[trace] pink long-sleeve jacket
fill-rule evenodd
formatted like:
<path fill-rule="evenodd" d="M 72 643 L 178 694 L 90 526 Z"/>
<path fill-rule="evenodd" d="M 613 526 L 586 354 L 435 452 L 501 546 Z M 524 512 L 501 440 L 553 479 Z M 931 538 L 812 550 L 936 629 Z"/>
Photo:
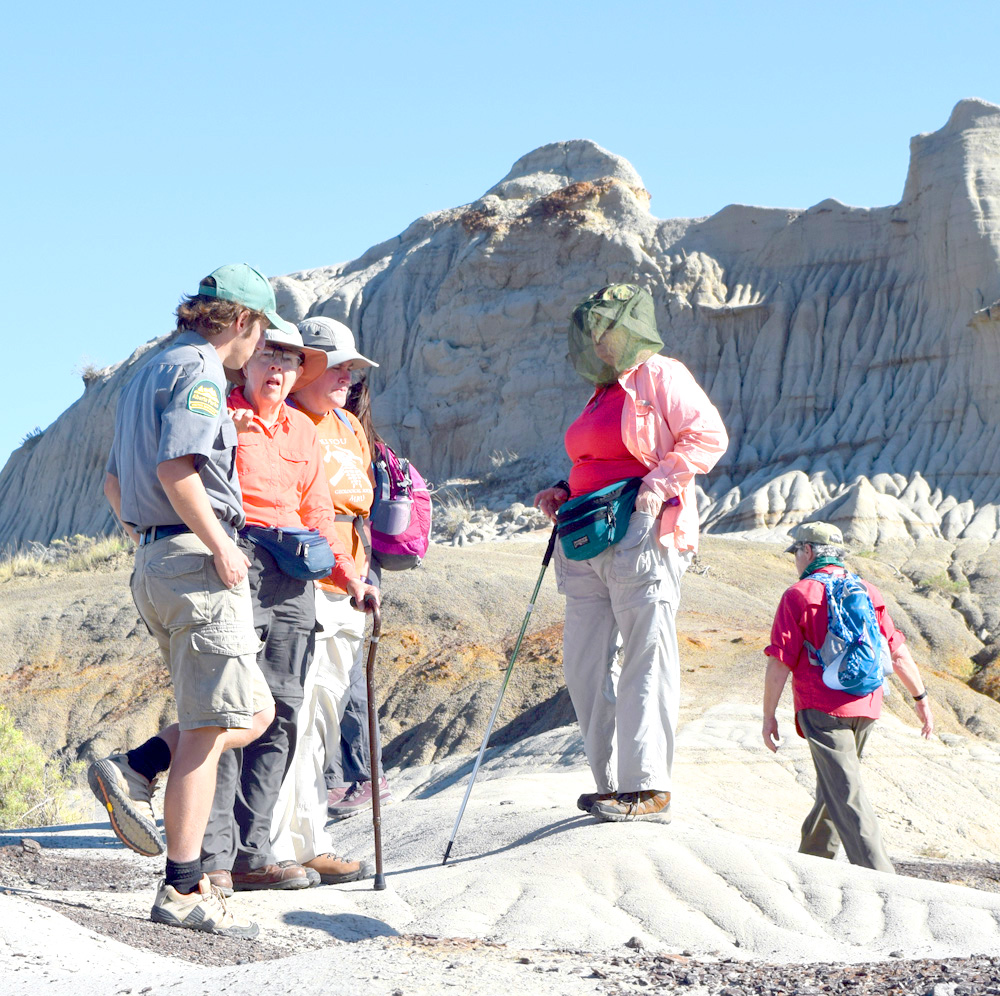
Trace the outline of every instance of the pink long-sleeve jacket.
<path fill-rule="evenodd" d="M 622 413 L 622 439 L 630 453 L 649 468 L 643 482 L 665 501 L 674 496 L 679 497 L 680 505 L 664 506 L 660 520 L 659 540 L 664 547 L 672 544 L 680 551 L 697 550 L 699 519 L 694 488 L 695 474 L 706 473 L 714 467 L 728 446 L 728 436 L 719 413 L 687 368 L 678 360 L 657 354 L 621 375 L 619 381 L 627 396 Z"/>

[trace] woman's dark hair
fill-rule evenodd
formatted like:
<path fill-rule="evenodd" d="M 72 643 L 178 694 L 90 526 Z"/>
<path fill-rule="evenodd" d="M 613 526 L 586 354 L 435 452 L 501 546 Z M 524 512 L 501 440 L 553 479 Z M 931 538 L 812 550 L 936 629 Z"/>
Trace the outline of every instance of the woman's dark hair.
<path fill-rule="evenodd" d="M 367 385 L 366 378 L 362 378 L 352 384 L 348 392 L 344 408 L 353 414 L 359 420 L 367 438 L 373 459 L 376 453 L 376 443 L 386 444 L 374 427 L 371 410 L 371 397 Z"/>

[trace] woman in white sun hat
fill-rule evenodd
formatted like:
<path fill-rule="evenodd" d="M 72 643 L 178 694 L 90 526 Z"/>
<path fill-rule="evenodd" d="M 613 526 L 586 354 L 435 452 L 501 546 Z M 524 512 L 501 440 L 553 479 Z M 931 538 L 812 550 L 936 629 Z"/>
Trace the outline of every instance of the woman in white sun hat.
<path fill-rule="evenodd" d="M 332 850 L 332 841 L 327 831 L 329 794 L 326 769 L 333 768 L 332 778 L 357 784 L 348 796 L 371 790 L 368 756 L 367 702 L 361 653 L 366 617 L 350 606 L 350 593 L 332 577 L 316 583 L 317 648 L 309 672 L 301 719 L 302 737 L 290 776 L 283 787 L 272 828 L 274 849 L 283 858 L 316 865 L 312 855 Z M 335 319 L 319 317 L 305 320 L 298 325 L 304 344 L 325 354 L 326 372 L 293 395 L 292 403 L 314 423 L 320 441 L 326 477 L 335 512 L 338 538 L 350 553 L 359 578 L 370 573 L 370 545 L 366 523 L 373 500 L 370 446 L 359 421 L 343 409 L 355 370 L 379 366 L 357 350 L 352 330 Z M 333 866 L 320 871 L 324 882 L 348 881 L 350 872 Z"/>

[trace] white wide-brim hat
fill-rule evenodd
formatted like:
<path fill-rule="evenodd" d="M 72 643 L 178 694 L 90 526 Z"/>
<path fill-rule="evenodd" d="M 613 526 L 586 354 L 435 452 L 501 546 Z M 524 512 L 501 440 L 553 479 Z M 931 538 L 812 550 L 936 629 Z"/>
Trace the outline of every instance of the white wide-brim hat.
<path fill-rule="evenodd" d="M 326 369 L 352 360 L 352 369 L 361 369 L 365 367 L 379 367 L 378 363 L 360 354 L 357 349 L 354 336 L 350 328 L 340 321 L 324 317 L 307 318 L 298 324 L 298 330 L 305 345 L 324 352 L 326 359 Z M 296 383 L 295 389 L 305 385 Z"/>
<path fill-rule="evenodd" d="M 298 352 L 303 358 L 303 362 L 298 369 L 296 381 L 293 386 L 293 391 L 308 385 L 324 374 L 327 368 L 326 352 L 304 345 L 302 338 L 295 326 L 279 318 L 280 327 L 273 326 L 265 330 L 263 343 L 260 348 L 267 346 L 280 347 Z M 234 383 L 242 387 L 246 383 L 242 371 L 227 371 L 227 376 Z"/>

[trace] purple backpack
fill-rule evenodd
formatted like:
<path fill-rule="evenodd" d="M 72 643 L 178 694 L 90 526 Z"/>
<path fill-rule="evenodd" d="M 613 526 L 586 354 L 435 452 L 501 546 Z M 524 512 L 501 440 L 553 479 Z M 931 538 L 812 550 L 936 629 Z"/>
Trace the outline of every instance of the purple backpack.
<path fill-rule="evenodd" d="M 373 465 L 375 479 L 373 504 L 371 512 L 371 537 L 373 554 L 384 569 L 393 571 L 410 569 L 417 566 L 426 554 L 429 545 L 431 524 L 431 503 L 430 492 L 423 478 L 408 460 L 399 458 L 391 448 L 379 443 L 374 454 Z"/>

